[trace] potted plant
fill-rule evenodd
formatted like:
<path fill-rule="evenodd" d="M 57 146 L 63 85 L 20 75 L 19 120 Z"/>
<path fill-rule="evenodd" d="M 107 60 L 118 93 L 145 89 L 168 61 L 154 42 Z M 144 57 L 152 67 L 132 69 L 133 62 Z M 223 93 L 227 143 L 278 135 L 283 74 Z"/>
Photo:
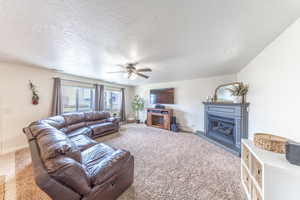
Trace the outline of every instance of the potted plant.
<path fill-rule="evenodd" d="M 140 97 L 137 95 L 136 95 L 133 100 L 132 103 L 132 108 L 135 112 L 136 116 L 136 122 L 139 123 L 140 123 L 139 114 L 139 112 L 143 110 L 144 108 L 144 99 Z"/>
<path fill-rule="evenodd" d="M 231 88 L 227 88 L 231 93 L 231 95 L 236 97 L 236 99 L 235 103 L 245 103 L 245 98 L 248 92 L 248 85 L 244 84 L 245 83 L 242 83 L 234 85 L 232 89 Z"/>

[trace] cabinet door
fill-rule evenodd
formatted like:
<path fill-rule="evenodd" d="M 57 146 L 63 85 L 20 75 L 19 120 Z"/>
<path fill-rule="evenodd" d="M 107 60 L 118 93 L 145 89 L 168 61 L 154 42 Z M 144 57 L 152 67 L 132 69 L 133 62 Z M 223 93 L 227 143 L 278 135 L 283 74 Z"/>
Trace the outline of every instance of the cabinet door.
<path fill-rule="evenodd" d="M 252 200 L 262 200 L 262 198 L 255 185 L 253 183 L 252 188 Z"/>
<path fill-rule="evenodd" d="M 152 125 L 152 114 L 153 113 L 149 112 L 147 114 L 147 125 L 150 126 Z"/>
<path fill-rule="evenodd" d="M 252 174 L 258 184 L 259 184 L 260 188 L 262 188 L 262 179 L 263 169 L 261 163 L 254 157 L 256 156 L 252 156 L 251 164 Z"/>
<path fill-rule="evenodd" d="M 170 130 L 170 120 L 169 115 L 165 114 L 164 117 L 164 129 Z"/>
<path fill-rule="evenodd" d="M 249 175 L 245 167 L 243 165 L 242 170 L 242 180 L 245 186 L 246 186 L 247 192 L 249 194 L 251 194 L 252 185 L 250 176 Z"/>
<path fill-rule="evenodd" d="M 251 157 L 249 149 L 243 144 L 242 147 L 242 158 L 248 169 L 250 169 L 250 155 Z"/>

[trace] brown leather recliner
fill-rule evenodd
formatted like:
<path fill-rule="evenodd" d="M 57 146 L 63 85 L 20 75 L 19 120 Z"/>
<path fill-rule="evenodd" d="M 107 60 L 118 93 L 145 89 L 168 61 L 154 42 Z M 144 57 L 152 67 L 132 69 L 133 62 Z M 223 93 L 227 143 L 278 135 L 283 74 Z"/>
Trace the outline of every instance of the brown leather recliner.
<path fill-rule="evenodd" d="M 128 151 L 114 148 L 102 143 L 99 143 L 92 139 L 119 130 L 119 120 L 115 118 L 111 118 L 108 112 L 88 112 L 86 113 L 72 113 L 37 121 L 32 123 L 27 127 L 23 129 L 28 139 L 31 151 L 34 175 L 37 185 L 53 199 L 58 200 L 64 199 L 65 200 L 111 200 L 115 199 L 132 184 L 133 180 L 134 166 L 134 158 Z"/>

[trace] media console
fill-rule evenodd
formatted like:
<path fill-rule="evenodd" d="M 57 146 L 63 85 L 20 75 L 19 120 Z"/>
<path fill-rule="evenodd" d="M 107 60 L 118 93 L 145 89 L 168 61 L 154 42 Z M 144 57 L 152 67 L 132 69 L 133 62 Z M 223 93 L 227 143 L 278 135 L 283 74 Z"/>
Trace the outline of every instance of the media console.
<path fill-rule="evenodd" d="M 163 129 L 170 130 L 171 130 L 171 122 L 173 114 L 173 110 L 171 109 L 165 109 L 151 108 L 147 108 L 147 126 L 150 126 Z"/>

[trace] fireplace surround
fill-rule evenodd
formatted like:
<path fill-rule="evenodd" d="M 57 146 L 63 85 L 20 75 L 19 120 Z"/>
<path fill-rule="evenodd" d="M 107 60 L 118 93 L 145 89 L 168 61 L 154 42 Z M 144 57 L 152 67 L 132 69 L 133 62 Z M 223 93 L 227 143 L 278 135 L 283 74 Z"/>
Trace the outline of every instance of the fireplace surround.
<path fill-rule="evenodd" d="M 231 152 L 239 156 L 241 151 L 241 138 L 248 138 L 248 109 L 249 103 L 244 104 L 236 103 L 210 103 L 204 102 L 205 110 L 205 132 L 201 136 Z"/>

